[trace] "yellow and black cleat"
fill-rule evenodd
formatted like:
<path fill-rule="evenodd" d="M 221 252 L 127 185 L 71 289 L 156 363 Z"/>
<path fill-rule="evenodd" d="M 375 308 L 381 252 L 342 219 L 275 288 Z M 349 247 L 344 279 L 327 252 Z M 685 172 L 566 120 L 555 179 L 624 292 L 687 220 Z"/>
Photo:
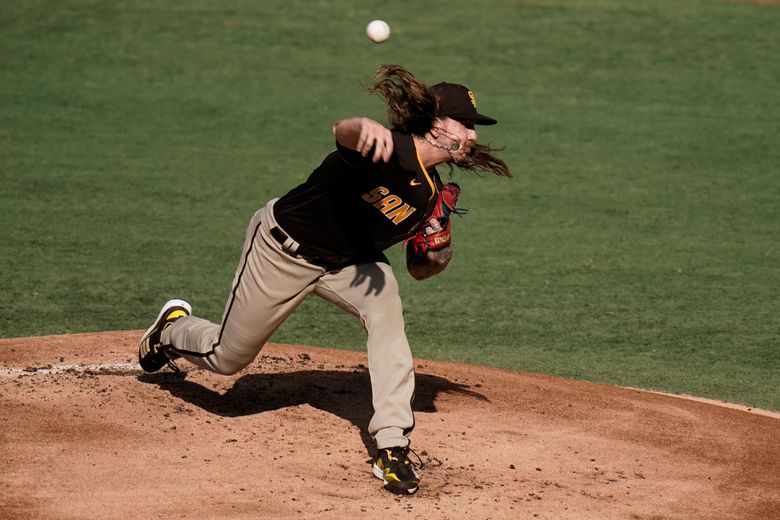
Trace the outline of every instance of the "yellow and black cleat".
<path fill-rule="evenodd" d="M 191 315 L 191 307 L 189 303 L 183 300 L 175 299 L 167 302 L 163 307 L 155 320 L 143 335 L 139 345 L 139 362 L 143 370 L 147 372 L 156 372 L 166 365 L 178 372 L 178 369 L 161 343 L 161 336 L 164 330 L 177 320 L 182 317 Z"/>
<path fill-rule="evenodd" d="M 413 463 L 409 460 L 408 456 L 410 449 L 406 447 L 381 448 L 374 461 L 372 469 L 374 475 L 378 478 L 383 480 L 385 489 L 394 493 L 404 495 L 410 495 L 415 493 L 419 487 L 420 478 Z"/>

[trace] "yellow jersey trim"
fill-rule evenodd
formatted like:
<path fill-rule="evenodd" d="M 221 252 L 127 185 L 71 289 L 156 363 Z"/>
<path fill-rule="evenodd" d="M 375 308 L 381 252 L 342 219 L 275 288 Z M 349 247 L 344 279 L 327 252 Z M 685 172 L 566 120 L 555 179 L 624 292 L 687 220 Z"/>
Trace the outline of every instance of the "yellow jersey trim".
<path fill-rule="evenodd" d="M 415 152 L 419 165 L 423 172 L 427 181 L 430 186 L 432 191 L 431 195 L 428 200 L 430 200 L 434 197 L 437 191 L 434 183 L 428 173 L 426 168 L 424 166 L 419 154 L 418 146 L 413 137 L 412 141 L 415 148 Z"/>

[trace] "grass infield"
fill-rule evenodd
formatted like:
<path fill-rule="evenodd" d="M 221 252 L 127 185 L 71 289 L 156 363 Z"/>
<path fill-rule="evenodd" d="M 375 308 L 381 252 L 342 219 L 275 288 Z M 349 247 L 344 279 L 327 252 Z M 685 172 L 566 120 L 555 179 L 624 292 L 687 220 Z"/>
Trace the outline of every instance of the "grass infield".
<path fill-rule="evenodd" d="M 702 396 L 780 411 L 780 303 L 780 196 L 779 163 L 780 6 L 718 1 L 510 1 L 354 2 L 343 0 L 301 2 L 172 0 L 107 2 L 66 0 L 54 2 L 7 2 L 0 13 L 0 228 L 0 337 L 10 337 L 146 327 L 168 297 L 189 298 L 198 314 L 218 321 L 231 283 L 248 219 L 262 203 L 301 182 L 333 146 L 330 126 L 336 118 L 358 114 L 384 118 L 382 102 L 360 91 L 380 63 L 400 63 L 427 82 L 458 81 L 474 89 L 482 111 L 499 119 L 500 125 L 480 129 L 480 139 L 506 146 L 503 156 L 516 176 L 510 180 L 453 174 L 464 190 L 460 203 L 472 211 L 454 222 L 455 259 L 446 272 L 434 279 L 416 283 L 402 268 L 400 247 L 391 250 L 406 306 L 408 334 L 416 357 L 445 359 Z M 357 322 L 313 297 L 273 336 L 273 341 L 363 350 L 363 334 Z M 374 17 L 388 20 L 393 32 L 390 41 L 376 46 L 365 37 L 364 26 Z"/>

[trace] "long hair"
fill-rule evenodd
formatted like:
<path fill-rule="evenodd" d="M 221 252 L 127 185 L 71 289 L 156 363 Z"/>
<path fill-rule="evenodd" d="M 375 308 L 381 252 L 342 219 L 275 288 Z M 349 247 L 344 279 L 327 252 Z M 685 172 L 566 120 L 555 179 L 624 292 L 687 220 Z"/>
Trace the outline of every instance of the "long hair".
<path fill-rule="evenodd" d="M 402 66 L 398 65 L 382 65 L 375 74 L 377 81 L 372 85 L 364 87 L 370 93 L 378 93 L 388 105 L 388 119 L 391 126 L 405 133 L 422 137 L 431 130 L 438 113 L 438 100 L 430 89 Z M 463 161 L 456 163 L 458 167 L 476 174 L 482 171 L 490 172 L 498 176 L 512 177 L 508 167 L 504 161 L 496 157 L 491 153 L 500 150 L 487 145 L 475 143 L 470 153 Z"/>
<path fill-rule="evenodd" d="M 470 152 L 463 161 L 457 163 L 457 166 L 472 173 L 478 174 L 481 171 L 487 171 L 499 176 L 511 178 L 512 175 L 506 163 L 491 153 L 497 151 L 502 151 L 504 148 L 493 148 L 489 145 L 474 143 Z"/>
<path fill-rule="evenodd" d="M 388 118 L 391 125 L 405 133 L 422 136 L 432 128 L 437 112 L 437 100 L 435 96 L 425 85 L 403 67 L 399 65 L 382 65 L 375 75 L 377 81 L 365 89 L 370 93 L 377 93 L 384 98 L 388 106 Z"/>

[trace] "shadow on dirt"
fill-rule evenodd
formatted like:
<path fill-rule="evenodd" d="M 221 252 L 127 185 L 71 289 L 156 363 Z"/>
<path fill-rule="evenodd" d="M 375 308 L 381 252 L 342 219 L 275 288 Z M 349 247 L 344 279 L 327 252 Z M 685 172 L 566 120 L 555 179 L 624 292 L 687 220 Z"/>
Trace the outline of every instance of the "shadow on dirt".
<path fill-rule="evenodd" d="M 168 373 L 145 374 L 138 377 L 139 381 L 149 384 L 155 384 L 172 395 L 214 414 L 226 417 L 239 417 L 303 404 L 307 404 L 347 420 L 360 429 L 361 438 L 369 454 L 375 451 L 374 443 L 366 428 L 373 413 L 371 402 L 371 389 L 368 371 L 363 369 L 350 371 L 325 370 L 309 370 L 264 374 L 248 374 L 238 379 L 232 387 L 223 393 L 212 390 L 200 384 L 187 380 L 184 372 L 178 374 Z M 413 407 L 414 412 L 430 413 L 436 411 L 435 400 L 440 394 L 453 393 L 468 396 L 481 401 L 489 401 L 486 397 L 469 389 L 468 385 L 452 382 L 439 376 L 416 374 L 416 391 Z"/>

